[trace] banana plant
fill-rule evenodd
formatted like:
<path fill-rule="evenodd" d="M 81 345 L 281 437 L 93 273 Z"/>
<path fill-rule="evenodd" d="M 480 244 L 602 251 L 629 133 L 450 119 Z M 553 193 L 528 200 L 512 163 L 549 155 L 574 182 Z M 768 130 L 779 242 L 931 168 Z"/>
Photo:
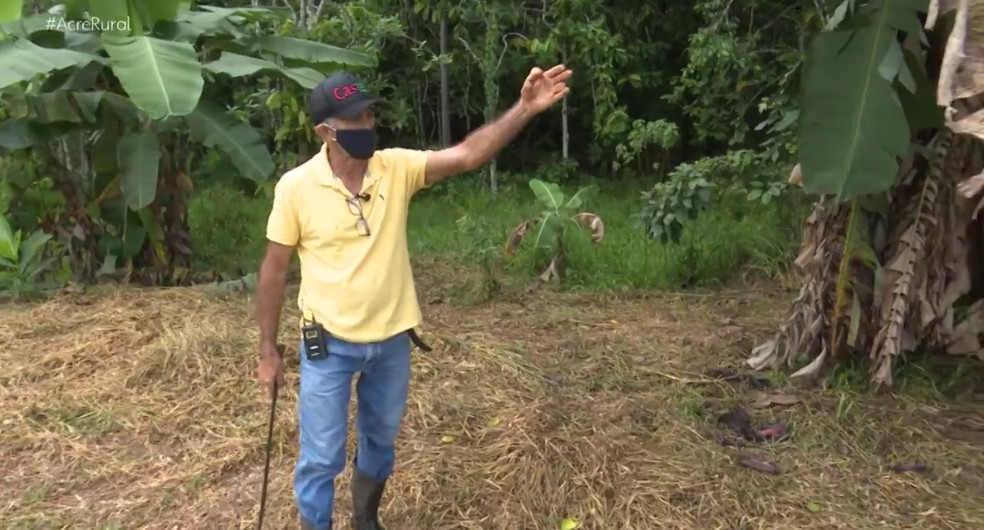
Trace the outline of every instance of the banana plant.
<path fill-rule="evenodd" d="M 980 263 L 971 240 L 975 215 L 963 200 L 976 196 L 973 173 L 981 171 L 976 156 L 979 140 L 984 140 L 984 114 L 979 96 L 984 90 L 984 79 L 979 75 L 984 53 L 984 2 L 977 0 L 880 0 L 876 2 L 843 1 L 806 49 L 800 98 L 798 163 L 789 181 L 820 197 L 805 225 L 802 247 L 795 263 L 803 274 L 803 287 L 780 331 L 754 349 L 746 362 L 755 369 L 802 365 L 791 376 L 820 379 L 841 359 L 860 355 L 868 361 L 870 381 L 877 386 L 891 386 L 901 356 L 917 351 L 983 356 L 972 278 Z M 965 317 L 963 303 L 973 303 Z"/>
<path fill-rule="evenodd" d="M 565 194 L 557 184 L 536 179 L 532 179 L 529 184 L 535 196 L 545 207 L 538 216 L 525 221 L 515 228 L 506 242 L 505 252 L 507 257 L 514 257 L 525 237 L 533 230 L 533 240 L 534 252 L 545 254 L 547 263 L 539 277 L 544 282 L 562 279 L 565 271 L 568 230 L 572 228 L 585 228 L 591 231 L 591 240 L 595 243 L 600 242 L 604 235 L 604 225 L 602 219 L 595 213 L 578 211 L 597 191 L 597 186 L 593 185 L 581 188 L 565 202 Z"/>
<path fill-rule="evenodd" d="M 84 248 L 100 257 L 103 271 L 110 270 L 119 262 L 161 270 L 174 279 L 187 269 L 191 254 L 184 201 L 192 188 L 187 161 L 191 152 L 214 150 L 223 153 L 239 174 L 261 185 L 275 174 L 275 162 L 260 133 L 246 121 L 226 111 L 229 102 L 222 99 L 228 80 L 258 76 L 311 89 L 326 75 L 341 67 L 368 67 L 376 64 L 372 56 L 318 42 L 280 36 L 274 33 L 287 14 L 283 9 L 203 6 L 184 0 L 71 0 L 44 14 L 20 17 L 19 9 L 0 10 L 0 33 L 0 99 L 8 112 L 0 124 L 0 153 L 24 150 L 53 153 L 69 139 L 82 138 L 80 151 L 89 175 L 56 162 L 53 169 L 73 218 L 57 220 L 68 248 Z M 51 19 L 78 21 L 89 16 L 102 22 L 97 31 L 79 32 L 69 23 L 52 28 Z"/>
<path fill-rule="evenodd" d="M 23 235 L 21 230 L 13 231 L 6 217 L 0 215 L 0 292 L 11 292 L 18 293 L 25 290 L 31 290 L 45 286 L 40 281 L 41 275 L 50 270 L 56 258 L 50 257 L 45 258 L 43 251 L 52 236 L 36 229 L 27 239 L 22 239 Z"/>

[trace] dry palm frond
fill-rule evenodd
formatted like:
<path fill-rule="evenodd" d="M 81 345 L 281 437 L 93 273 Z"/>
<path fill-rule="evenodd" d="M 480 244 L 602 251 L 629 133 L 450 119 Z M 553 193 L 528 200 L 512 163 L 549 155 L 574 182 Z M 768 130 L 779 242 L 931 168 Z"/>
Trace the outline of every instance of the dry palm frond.
<path fill-rule="evenodd" d="M 944 130 L 937 136 L 935 150 L 937 155 L 918 187 L 918 192 L 901 202 L 905 208 L 900 220 L 896 225 L 896 235 L 884 268 L 883 299 L 878 331 L 871 352 L 871 358 L 874 362 L 873 382 L 880 385 L 891 385 L 892 371 L 896 358 L 916 345 L 916 331 L 908 327 L 915 299 L 924 299 L 928 274 L 927 251 L 941 223 L 938 199 L 940 182 L 947 151 L 953 136 L 951 132 Z"/>
<path fill-rule="evenodd" d="M 604 224 L 601 218 L 597 214 L 586 212 L 575 214 L 573 220 L 591 231 L 591 238 L 593 242 L 597 243 L 604 237 L 605 231 Z"/>
<path fill-rule="evenodd" d="M 980 195 L 984 188 L 984 160 L 982 160 L 982 147 L 980 143 L 969 148 L 971 152 L 968 161 L 968 168 L 960 176 L 973 175 L 962 179 L 957 189 L 963 198 L 972 199 Z M 984 112 L 984 95 L 970 98 L 957 103 L 958 107 L 965 109 L 978 109 L 977 114 Z M 976 219 L 984 205 L 984 198 L 982 196 L 972 214 L 972 218 Z M 953 131 L 960 133 L 963 129 Z M 980 116 L 984 119 L 984 113 Z M 981 125 L 984 126 L 984 120 Z"/>
<path fill-rule="evenodd" d="M 538 218 L 532 218 L 525 221 L 516 227 L 507 240 L 505 248 L 505 255 L 511 257 L 515 255 L 523 239 L 529 230 L 537 225 L 541 219 Z"/>
<path fill-rule="evenodd" d="M 934 0 L 931 4 L 930 13 L 944 13 L 950 10 L 956 10 L 954 26 L 947 40 L 941 66 L 937 90 L 937 103 L 947 108 L 947 127 L 956 133 L 971 135 L 984 141 L 984 109 L 979 105 L 967 106 L 962 109 L 954 105 L 956 101 L 981 95 L 984 91 L 984 0 L 957 0 L 949 2 L 941 2 Z M 937 17 L 933 16 L 927 19 L 927 27 L 931 27 Z"/>
<path fill-rule="evenodd" d="M 792 313 L 775 337 L 755 348 L 746 363 L 755 370 L 782 365 L 792 368 L 800 358 L 810 359 L 810 363 L 796 372 L 793 377 L 804 377 L 816 375 L 833 352 L 833 346 L 829 343 L 825 331 L 830 324 L 829 319 L 833 302 L 831 293 L 835 284 L 844 240 L 843 235 L 850 209 L 846 206 L 831 205 L 823 198 L 815 207 L 804 228 L 803 245 L 795 262 L 796 267 L 803 273 L 804 283 L 793 305 Z"/>
<path fill-rule="evenodd" d="M 928 30 L 932 30 L 940 15 L 955 9 L 960 0 L 931 0 L 928 7 L 925 28 Z"/>
<path fill-rule="evenodd" d="M 943 287 L 937 287 L 929 292 L 942 293 L 936 312 L 941 317 L 933 337 L 936 343 L 945 342 L 949 353 L 982 355 L 977 330 L 976 304 L 972 306 L 971 313 L 965 321 L 955 327 L 953 321 L 953 305 L 959 297 L 970 289 L 967 230 L 984 206 L 984 198 L 978 199 L 976 206 L 962 199 L 972 200 L 984 191 L 984 163 L 980 141 L 984 141 L 984 0 L 932 0 L 925 27 L 932 28 L 939 15 L 955 10 L 954 25 L 946 42 L 937 89 L 937 102 L 946 108 L 946 127 L 957 135 L 950 153 L 947 154 L 948 163 L 944 173 L 945 181 L 961 180 L 955 189 L 958 200 L 949 205 L 952 213 L 952 225 L 943 233 L 948 239 L 948 283 Z"/>
<path fill-rule="evenodd" d="M 847 247 L 858 234 L 846 234 L 847 207 L 835 215 L 817 210 L 807 222 L 803 248 L 795 263 L 807 276 L 789 319 L 774 339 L 756 348 L 748 362 L 754 368 L 794 363 L 801 355 L 812 361 L 793 375 L 814 375 L 843 348 L 868 346 L 873 363 L 872 382 L 891 385 L 891 372 L 897 357 L 918 345 L 949 347 L 953 351 L 978 353 L 975 319 L 955 326 L 954 305 L 970 288 L 968 231 L 977 211 L 984 209 L 984 198 L 975 206 L 969 201 L 984 192 L 984 174 L 979 139 L 984 141 L 984 0 L 932 0 L 925 27 L 934 28 L 940 17 L 952 12 L 955 24 L 947 39 L 936 99 L 946 110 L 946 127 L 935 140 L 936 155 L 928 171 L 912 157 L 900 167 L 901 183 L 893 189 L 890 211 L 885 219 L 870 212 L 855 220 L 871 222 L 871 250 L 886 263 L 873 297 L 859 300 L 858 293 L 870 283 L 863 268 L 849 266 L 857 251 Z M 856 317 L 860 307 L 869 308 L 877 323 L 877 334 Z M 803 177 L 798 164 L 790 173 L 789 184 L 800 185 Z"/>
<path fill-rule="evenodd" d="M 801 187 L 802 189 L 803 183 L 803 178 L 801 164 L 797 163 L 793 168 L 790 173 L 787 183 L 793 186 Z"/>

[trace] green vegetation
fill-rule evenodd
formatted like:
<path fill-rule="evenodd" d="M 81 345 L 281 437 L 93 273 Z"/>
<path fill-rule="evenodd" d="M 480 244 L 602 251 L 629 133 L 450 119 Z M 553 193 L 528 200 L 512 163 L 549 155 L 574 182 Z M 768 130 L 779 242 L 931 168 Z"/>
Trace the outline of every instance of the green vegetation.
<path fill-rule="evenodd" d="M 669 2 L 612 5 L 596 0 L 562 0 L 537 4 L 500 0 L 408 4 L 391 0 L 250 2 L 71 0 L 11 3 L 0 15 L 0 152 L 3 172 L 0 194 L 7 230 L 3 285 L 19 293 L 79 282 L 120 281 L 154 285 L 181 285 L 247 277 L 255 271 L 263 248 L 263 225 L 277 177 L 318 150 L 304 107 L 307 93 L 323 76 L 342 69 L 356 72 L 389 103 L 379 114 L 381 144 L 430 149 L 453 144 L 511 104 L 531 66 L 563 62 L 574 68 L 571 96 L 535 120 L 487 167 L 422 193 L 411 209 L 410 230 L 413 258 L 424 267 L 448 267 L 447 278 L 486 301 L 508 283 L 594 291 L 675 290 L 761 281 L 779 283 L 792 261 L 807 277 L 787 327 L 755 351 L 749 362 L 757 368 L 802 366 L 796 376 L 821 377 L 849 352 L 875 350 L 871 381 L 889 385 L 895 360 L 916 348 L 984 352 L 973 330 L 948 315 L 976 315 L 975 293 L 984 292 L 984 276 L 965 279 L 976 269 L 974 244 L 958 238 L 937 246 L 936 238 L 964 233 L 974 220 L 956 209 L 958 187 L 969 198 L 981 188 L 966 179 L 981 168 L 973 154 L 984 131 L 976 117 L 978 85 L 960 61 L 975 61 L 983 15 L 979 3 L 958 6 L 926 0 L 833 1 L 794 5 L 776 0 Z M 129 24 L 87 29 L 49 22 L 90 17 Z M 585 204 L 553 205 L 550 196 L 579 197 L 583 188 Z M 526 228 L 532 232 L 512 250 L 506 241 Z M 945 267 L 958 273 L 937 281 L 931 272 Z M 964 112 L 944 119 L 944 107 Z"/>
<path fill-rule="evenodd" d="M 640 190 L 607 184 L 591 200 L 590 209 L 605 221 L 605 237 L 598 245 L 590 242 L 590 232 L 569 232 L 568 273 L 562 288 L 607 291 L 633 289 L 675 290 L 690 287 L 718 287 L 748 279 L 749 272 L 759 279 L 784 273 L 798 246 L 802 220 L 806 207 L 738 201 L 720 207 L 697 219 L 678 245 L 667 245 L 650 241 L 638 217 Z M 503 258 L 508 237 L 515 227 L 543 209 L 526 185 L 503 186 L 494 197 L 476 183 L 476 176 L 461 176 L 459 181 L 421 192 L 411 206 L 408 233 L 411 256 L 414 260 L 437 261 L 459 270 L 473 266 L 475 237 L 457 223 L 466 216 L 491 239 L 493 257 Z M 265 222 L 270 206 L 269 199 L 249 197 L 215 186 L 196 193 L 189 206 L 190 231 L 196 254 L 196 266 L 202 270 L 219 270 L 231 275 L 253 272 L 263 252 Z M 532 255 L 523 251 L 507 264 L 507 270 L 520 278 L 534 279 L 542 270 L 534 267 Z M 526 239 L 521 247 L 532 249 L 532 240 Z"/>
<path fill-rule="evenodd" d="M 7 0 L 0 3 L 0 364 L 0 406 L 7 413 L 0 434 L 9 480 L 0 481 L 0 519 L 15 529 L 153 527 L 254 528 L 267 408 L 256 403 L 252 286 L 265 245 L 264 230 L 277 178 L 320 148 L 305 109 L 309 89 L 333 71 L 352 70 L 388 102 L 378 113 L 380 145 L 433 150 L 454 144 L 513 103 L 531 67 L 564 63 L 574 70 L 569 98 L 535 119 L 491 164 L 419 193 L 410 207 L 408 236 L 431 352 L 416 356 L 398 480 L 388 489 L 385 525 L 394 528 L 474 528 L 490 521 L 502 528 L 982 528 L 980 360 L 984 358 L 984 219 L 974 217 L 984 186 L 984 30 L 984 0 L 715 0 L 634 2 L 593 0 L 214 0 Z M 296 352 L 291 349 L 274 438 L 269 528 L 296 528 L 288 460 L 296 456 Z M 790 437 L 770 444 L 726 440 L 718 418 L 746 408 L 755 428 L 781 421 Z M 298 310 L 285 304 L 282 329 L 289 349 Z M 128 24 L 85 29 L 71 26 L 88 16 Z"/>
<path fill-rule="evenodd" d="M 738 78 L 755 74 L 764 98 L 712 119 L 690 98 L 699 92 L 705 104 L 733 106 L 745 96 L 724 85 L 697 89 L 725 58 L 764 39 L 795 45 L 798 33 L 815 31 L 815 21 L 785 21 L 760 35 L 746 35 L 739 28 L 762 17 L 751 7 L 721 26 L 715 2 L 667 10 L 649 6 L 609 8 L 592 1 L 564 1 L 541 5 L 537 17 L 490 0 L 407 8 L 390 0 L 288 3 L 286 8 L 251 2 L 160 2 L 151 10 L 138 1 L 26 3 L 21 19 L 8 14 L 0 64 L 22 65 L 3 78 L 4 109 L 0 147 L 6 154 L 3 199 L 12 224 L 29 231 L 44 227 L 51 235 L 50 255 L 67 255 L 75 281 L 122 279 L 168 285 L 244 275 L 255 269 L 263 239 L 261 226 L 276 176 L 312 154 L 317 147 L 303 108 L 307 92 L 320 77 L 341 68 L 356 71 L 391 104 L 380 114 L 382 144 L 430 148 L 456 141 L 510 104 L 531 65 L 566 61 L 574 68 L 573 93 L 561 107 L 540 117 L 503 154 L 476 175 L 466 176 L 421 196 L 412 213 L 414 257 L 470 263 L 478 247 L 460 231 L 466 221 L 502 250 L 512 230 L 536 211 L 525 185 L 534 178 L 575 191 L 583 185 L 597 185 L 597 212 L 608 227 L 604 242 L 592 250 L 575 234 L 565 237 L 567 273 L 560 288 L 675 288 L 731 282 L 749 269 L 771 275 L 791 256 L 805 210 L 785 200 L 763 207 L 747 204 L 761 188 L 776 191 L 767 197 L 788 199 L 783 179 L 792 143 L 787 115 L 795 108 L 782 85 L 769 77 L 795 65 L 796 54 L 775 49 L 735 67 Z M 649 242 L 646 229 L 655 214 L 679 236 L 684 220 L 672 198 L 655 211 L 650 203 L 670 194 L 642 195 L 663 179 L 678 183 L 703 178 L 715 211 L 694 223 L 692 233 L 667 245 Z M 78 21 L 88 13 L 103 20 L 126 17 L 130 27 L 88 33 L 44 26 L 52 16 Z M 537 277 L 537 257 L 525 252 L 506 267 L 516 277 Z M 688 41 L 691 56 L 655 66 L 661 48 L 684 49 Z M 648 23 L 663 28 L 662 41 L 645 45 L 628 34 L 649 35 Z M 779 12 L 780 2 L 762 2 L 758 8 Z M 710 36 L 702 51 L 691 35 Z"/>

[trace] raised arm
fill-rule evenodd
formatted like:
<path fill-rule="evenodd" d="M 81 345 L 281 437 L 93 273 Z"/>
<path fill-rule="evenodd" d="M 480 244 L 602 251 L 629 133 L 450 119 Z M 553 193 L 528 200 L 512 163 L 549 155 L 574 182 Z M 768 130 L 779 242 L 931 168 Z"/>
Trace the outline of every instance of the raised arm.
<path fill-rule="evenodd" d="M 567 81 L 573 73 L 563 65 L 556 65 L 545 72 L 538 68 L 533 68 L 524 83 L 522 87 L 519 101 L 500 117 L 472 132 L 460 143 L 452 147 L 434 152 L 427 158 L 425 178 L 428 187 L 450 176 L 475 170 L 488 162 L 512 140 L 532 118 L 545 110 L 566 96 L 569 92 Z"/>

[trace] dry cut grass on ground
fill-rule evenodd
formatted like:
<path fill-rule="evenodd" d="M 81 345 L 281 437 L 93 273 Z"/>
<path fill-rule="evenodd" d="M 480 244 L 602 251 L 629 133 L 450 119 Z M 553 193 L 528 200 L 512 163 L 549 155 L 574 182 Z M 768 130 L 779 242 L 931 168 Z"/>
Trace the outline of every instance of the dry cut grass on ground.
<path fill-rule="evenodd" d="M 444 304 L 425 281 L 421 287 L 428 323 L 423 332 L 435 351 L 416 354 L 411 400 L 400 442 L 397 469 L 385 498 L 384 521 L 391 530 L 551 530 L 569 516 L 584 530 L 716 529 L 969 528 L 984 524 L 984 467 L 980 445 L 948 438 L 946 430 L 958 417 L 965 427 L 984 423 L 982 412 L 900 397 L 856 395 L 841 391 L 798 392 L 776 381 L 766 392 L 801 399 L 793 405 L 755 408 L 762 395 L 744 385 L 710 381 L 699 375 L 705 368 L 735 365 L 755 342 L 773 332 L 787 306 L 788 295 L 756 292 L 644 297 L 538 294 L 471 308 Z M 217 295 L 201 289 L 157 290 L 123 289 L 0 308 L 0 463 L 0 526 L 5 529 L 255 529 L 262 473 L 268 404 L 253 380 L 255 333 L 247 295 Z M 289 383 L 278 406 L 266 529 L 298 528 L 290 484 L 296 452 L 296 344 L 287 339 Z M 736 405 L 746 406 L 757 425 L 780 418 L 790 423 L 791 437 L 783 442 L 741 449 L 716 444 L 716 418 Z M 778 464 L 780 474 L 765 474 L 737 464 L 744 453 Z M 348 515 L 348 470 L 339 478 L 338 520 Z M 925 473 L 894 473 L 889 465 L 924 460 L 932 469 Z M 296 314 L 289 309 L 283 328 L 289 330 Z"/>

